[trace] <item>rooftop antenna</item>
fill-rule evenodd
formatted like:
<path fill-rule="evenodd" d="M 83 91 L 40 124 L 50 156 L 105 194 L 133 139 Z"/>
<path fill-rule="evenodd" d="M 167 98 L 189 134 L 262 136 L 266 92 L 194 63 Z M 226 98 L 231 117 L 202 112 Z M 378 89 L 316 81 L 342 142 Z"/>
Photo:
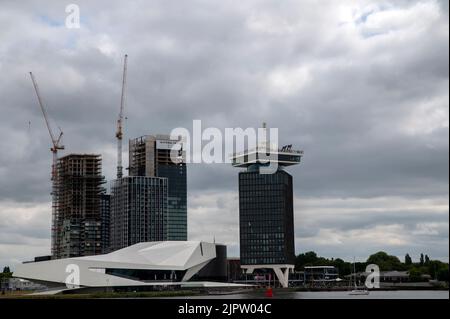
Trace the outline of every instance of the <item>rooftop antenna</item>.
<path fill-rule="evenodd" d="M 257 142 L 260 142 L 258 143 L 261 148 L 266 150 L 267 151 L 269 143 L 268 144 L 267 137 L 267 126 L 266 122 L 263 122 L 262 125 L 262 137 L 261 135 L 262 140 Z M 259 135 L 258 138 L 260 138 Z"/>

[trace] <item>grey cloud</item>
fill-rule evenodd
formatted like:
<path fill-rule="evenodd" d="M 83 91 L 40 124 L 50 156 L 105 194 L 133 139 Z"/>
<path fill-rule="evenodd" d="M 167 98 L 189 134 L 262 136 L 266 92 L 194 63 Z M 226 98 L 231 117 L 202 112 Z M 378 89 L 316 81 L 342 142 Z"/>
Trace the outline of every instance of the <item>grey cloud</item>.
<path fill-rule="evenodd" d="M 204 127 L 255 127 L 267 120 L 269 127 L 279 127 L 280 144 L 291 144 L 305 150 L 304 162 L 287 170 L 294 176 L 295 192 L 300 201 L 310 198 L 373 198 L 395 196 L 413 200 L 448 196 L 448 5 L 447 1 L 355 2 L 304 3 L 297 1 L 247 1 L 238 3 L 199 1 L 131 1 L 125 4 L 121 1 L 79 1 L 83 27 L 79 30 L 64 28 L 65 11 L 62 3 L 37 1 L 3 2 L 0 14 L 0 110 L 0 214 L 7 200 L 26 205 L 50 201 L 50 142 L 27 71 L 35 72 L 50 116 L 64 131 L 65 152 L 94 152 L 103 154 L 105 176 L 111 180 L 115 171 L 115 123 L 119 105 L 122 55 L 129 53 L 129 70 L 125 133 L 129 138 L 152 133 L 168 133 L 174 127 L 191 128 L 193 119 L 202 119 Z M 200 238 L 206 229 L 209 237 L 213 230 L 237 251 L 236 204 L 230 207 L 221 194 L 228 192 L 237 195 L 237 170 L 228 165 L 191 164 L 188 168 L 189 232 L 191 238 Z M 381 225 L 403 224 L 407 230 L 415 230 L 418 223 L 431 222 L 448 225 L 448 219 L 429 211 L 411 213 L 406 202 L 403 208 L 384 207 L 384 212 L 372 215 L 367 212 L 319 222 L 308 228 L 299 223 L 297 230 L 298 241 L 313 236 L 328 226 L 342 233 L 363 228 L 366 223 Z M 370 10 L 372 17 L 392 9 L 403 18 L 393 18 L 400 24 L 384 32 L 372 37 L 363 37 L 367 21 L 354 22 Z M 435 247 L 435 255 L 448 256 L 448 251 L 435 243 L 433 238 L 418 234 L 412 246 L 421 244 Z M 311 241 L 310 246 L 332 255 L 348 255 L 348 249 L 341 247 L 336 251 Z M 46 236 L 19 227 L 13 232 L 30 238 Z M 199 202 L 194 197 L 204 193 L 212 199 L 211 203 Z M 343 5 L 358 13 L 354 16 L 337 14 L 345 11 Z M 441 241 L 449 243 L 445 227 L 440 229 Z M 209 207 L 210 214 L 199 215 L 201 206 Z M 218 219 L 216 209 L 232 220 Z M 226 227 L 208 227 L 221 221 Z M 418 25 L 414 14 L 423 13 Z M 306 246 L 303 241 L 298 247 L 300 251 Z"/>

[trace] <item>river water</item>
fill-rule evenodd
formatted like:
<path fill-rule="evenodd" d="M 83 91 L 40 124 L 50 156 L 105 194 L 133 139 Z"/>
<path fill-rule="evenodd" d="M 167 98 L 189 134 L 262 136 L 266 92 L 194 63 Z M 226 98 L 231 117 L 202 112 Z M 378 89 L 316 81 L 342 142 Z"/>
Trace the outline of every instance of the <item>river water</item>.
<path fill-rule="evenodd" d="M 272 298 L 289 299 L 449 299 L 449 291 L 431 290 L 405 290 L 403 291 L 400 290 L 396 291 L 370 291 L 370 295 L 351 295 L 346 291 L 331 291 L 309 292 L 289 292 L 275 291 Z M 183 297 L 183 299 L 255 299 L 265 298 L 264 293 L 258 292 L 252 292 L 250 293 L 222 295 L 194 296 L 187 297 Z"/>

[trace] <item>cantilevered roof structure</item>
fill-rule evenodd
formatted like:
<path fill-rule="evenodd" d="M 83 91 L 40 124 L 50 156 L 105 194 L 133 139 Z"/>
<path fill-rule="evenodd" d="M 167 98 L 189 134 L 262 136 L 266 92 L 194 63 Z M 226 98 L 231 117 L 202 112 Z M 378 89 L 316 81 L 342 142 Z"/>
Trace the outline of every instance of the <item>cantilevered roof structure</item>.
<path fill-rule="evenodd" d="M 73 288 L 86 287 L 109 287 L 163 285 L 186 282 L 208 265 L 209 272 L 216 267 L 211 267 L 212 263 L 218 262 L 218 252 L 222 254 L 221 258 L 226 262 L 226 246 L 197 241 L 165 241 L 163 242 L 149 242 L 139 243 L 113 252 L 108 254 L 51 260 L 38 262 L 27 262 L 17 266 L 14 276 L 38 282 L 45 283 L 50 286 L 61 286 L 66 285 Z"/>
<path fill-rule="evenodd" d="M 270 145 L 258 145 L 257 147 L 238 153 L 234 153 L 231 158 L 233 167 L 248 167 L 254 164 L 276 163 L 281 166 L 289 166 L 299 164 L 303 155 L 303 150 L 296 150 L 292 149 L 292 145 L 287 145 L 280 148 L 275 147 Z"/>

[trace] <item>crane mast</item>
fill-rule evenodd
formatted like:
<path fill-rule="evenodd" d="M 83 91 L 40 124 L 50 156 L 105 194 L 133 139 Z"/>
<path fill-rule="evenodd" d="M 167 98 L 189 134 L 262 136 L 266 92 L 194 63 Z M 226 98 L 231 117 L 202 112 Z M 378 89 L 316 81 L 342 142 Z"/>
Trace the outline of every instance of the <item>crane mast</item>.
<path fill-rule="evenodd" d="M 123 122 L 123 113 L 125 101 L 126 78 L 127 74 L 127 59 L 128 55 L 126 53 L 124 57 L 124 62 L 122 82 L 122 86 L 121 99 L 119 115 L 117 122 L 116 139 L 117 137 L 117 179 L 122 178 L 123 174 L 122 159 L 122 140 L 123 134 L 122 130 Z"/>
<path fill-rule="evenodd" d="M 51 196 L 52 194 L 52 215 L 51 252 L 52 256 L 55 256 L 56 250 L 56 218 L 57 196 L 57 185 L 58 181 L 57 174 L 57 168 L 58 150 L 64 149 L 64 147 L 61 143 L 61 139 L 63 134 L 62 130 L 56 139 L 50 125 L 45 107 L 41 97 L 37 83 L 34 76 L 32 72 L 29 72 L 36 94 L 40 108 L 42 112 L 52 143 L 52 147 L 50 149 L 52 153 L 52 169 L 51 173 L 52 189 Z"/>

